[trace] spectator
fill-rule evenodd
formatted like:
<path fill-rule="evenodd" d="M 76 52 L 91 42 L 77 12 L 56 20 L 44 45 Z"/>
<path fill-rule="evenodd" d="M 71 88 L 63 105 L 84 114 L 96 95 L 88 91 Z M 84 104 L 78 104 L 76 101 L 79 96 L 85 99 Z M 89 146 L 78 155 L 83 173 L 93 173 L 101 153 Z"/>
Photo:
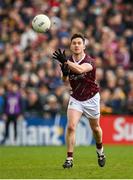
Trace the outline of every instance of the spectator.
<path fill-rule="evenodd" d="M 126 99 L 125 98 L 125 94 L 121 88 L 116 88 L 113 93 L 112 96 L 111 106 L 113 110 L 113 113 L 116 114 L 122 114 L 120 113 L 124 112 Z"/>
<path fill-rule="evenodd" d="M 101 91 L 101 113 L 104 114 L 110 114 L 114 111 L 113 110 L 111 106 L 111 99 L 112 95 L 110 90 L 108 89 L 103 89 L 105 90 Z"/>
<path fill-rule="evenodd" d="M 21 115 L 22 117 L 23 109 L 21 96 L 19 92 L 19 88 L 17 84 L 14 82 L 8 82 L 7 89 L 7 91 L 5 95 L 4 96 L 4 111 L 3 118 L 5 121 L 5 131 L 3 141 L 2 139 L 1 144 L 6 143 L 6 141 L 9 137 L 9 127 L 10 123 L 13 123 L 14 127 L 14 141 L 16 141 L 17 137 L 17 122 L 20 117 Z"/>
<path fill-rule="evenodd" d="M 61 108 L 57 100 L 56 96 L 51 94 L 51 96 L 50 94 L 47 98 L 46 104 L 44 106 L 44 117 L 48 119 L 51 119 L 56 117 L 54 116 L 58 115 L 56 114 L 60 112 L 60 108 Z"/>
<path fill-rule="evenodd" d="M 0 117 L 1 117 L 4 111 L 4 95 L 5 91 L 3 86 L 1 84 L 0 89 Z"/>
<path fill-rule="evenodd" d="M 42 116 L 43 114 L 43 107 L 40 100 L 39 96 L 34 90 L 30 89 L 29 89 L 27 93 L 27 105 L 25 109 L 26 113 L 25 111 L 25 116 L 27 117 L 32 116 L 30 117 L 35 116 Z"/>

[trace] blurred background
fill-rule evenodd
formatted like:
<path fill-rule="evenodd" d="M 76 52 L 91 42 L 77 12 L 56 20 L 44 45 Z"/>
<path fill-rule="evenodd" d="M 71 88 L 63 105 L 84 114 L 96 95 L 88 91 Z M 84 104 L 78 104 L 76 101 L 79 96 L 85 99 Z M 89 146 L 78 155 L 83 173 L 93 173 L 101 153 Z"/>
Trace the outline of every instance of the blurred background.
<path fill-rule="evenodd" d="M 0 0 L 0 91 L 0 141 L 2 145 L 61 145 L 65 144 L 65 131 L 67 122 L 66 111 L 69 98 L 69 92 L 70 88 L 68 82 L 64 84 L 60 77 L 60 66 L 56 62 L 52 60 L 52 53 L 58 48 L 65 49 L 68 56 L 70 55 L 69 46 L 70 38 L 73 33 L 83 33 L 86 38 L 86 52 L 90 54 L 96 60 L 97 72 L 96 71 L 97 80 L 100 86 L 101 100 L 101 124 L 104 133 L 103 138 L 105 144 L 133 144 L 133 53 L 133 5 L 132 1 L 124 0 L 39 0 Z M 77 128 L 77 145 L 87 145 L 95 143 L 87 120 L 83 117 Z M 52 24 L 50 29 L 47 33 L 41 34 L 34 32 L 31 26 L 31 22 L 34 16 L 41 13 L 49 16 L 51 20 Z M 8 124 L 7 122 L 10 115 L 16 119 L 12 118 Z M 5 105 L 9 101 L 10 108 Z M 19 104 L 15 104 L 17 98 Z"/>

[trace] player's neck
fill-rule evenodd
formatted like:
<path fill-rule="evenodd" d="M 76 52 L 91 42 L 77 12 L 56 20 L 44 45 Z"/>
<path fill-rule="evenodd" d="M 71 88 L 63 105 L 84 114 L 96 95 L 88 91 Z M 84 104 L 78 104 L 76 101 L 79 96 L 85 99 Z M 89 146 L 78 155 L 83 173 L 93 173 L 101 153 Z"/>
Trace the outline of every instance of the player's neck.
<path fill-rule="evenodd" d="M 79 61 L 85 57 L 85 53 L 84 52 L 80 54 L 73 54 L 72 57 L 74 60 L 75 61 Z"/>

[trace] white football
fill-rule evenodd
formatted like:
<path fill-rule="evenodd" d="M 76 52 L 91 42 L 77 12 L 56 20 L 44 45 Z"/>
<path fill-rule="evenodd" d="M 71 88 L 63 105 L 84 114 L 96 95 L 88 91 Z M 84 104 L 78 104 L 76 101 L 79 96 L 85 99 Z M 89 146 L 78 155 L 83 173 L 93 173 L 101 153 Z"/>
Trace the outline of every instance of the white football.
<path fill-rule="evenodd" d="M 35 31 L 41 33 L 43 33 L 49 30 L 51 25 L 51 22 L 48 16 L 43 14 L 38 14 L 40 15 L 36 15 L 33 19 L 32 22 L 32 26 L 34 30 Z"/>

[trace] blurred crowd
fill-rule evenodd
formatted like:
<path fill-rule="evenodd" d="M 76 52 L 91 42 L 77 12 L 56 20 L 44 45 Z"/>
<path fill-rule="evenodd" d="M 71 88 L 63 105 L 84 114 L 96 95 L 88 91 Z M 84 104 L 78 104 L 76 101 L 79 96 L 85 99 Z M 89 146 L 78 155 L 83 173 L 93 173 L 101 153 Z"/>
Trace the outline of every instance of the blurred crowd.
<path fill-rule="evenodd" d="M 101 114 L 133 114 L 133 5 L 130 0 L 57 0 L 4 0 L 0 0 L 0 83 L 0 113 L 2 114 L 4 110 L 4 97 L 7 92 L 11 90 L 15 83 L 15 92 L 20 93 L 22 101 L 22 112 L 26 115 L 38 115 L 48 119 L 58 113 L 65 114 L 69 97 L 69 90 L 70 90 L 68 82 L 64 84 L 60 77 L 61 73 L 59 64 L 52 60 L 52 53 L 58 48 L 65 49 L 68 56 L 70 55 L 69 46 L 70 38 L 73 33 L 84 33 L 86 40 L 86 52 L 96 59 L 97 71 L 97 80 L 101 88 Z M 34 32 L 31 26 L 31 22 L 34 16 L 41 13 L 46 14 L 50 17 L 52 24 L 50 29 L 47 33 L 41 34 Z"/>

